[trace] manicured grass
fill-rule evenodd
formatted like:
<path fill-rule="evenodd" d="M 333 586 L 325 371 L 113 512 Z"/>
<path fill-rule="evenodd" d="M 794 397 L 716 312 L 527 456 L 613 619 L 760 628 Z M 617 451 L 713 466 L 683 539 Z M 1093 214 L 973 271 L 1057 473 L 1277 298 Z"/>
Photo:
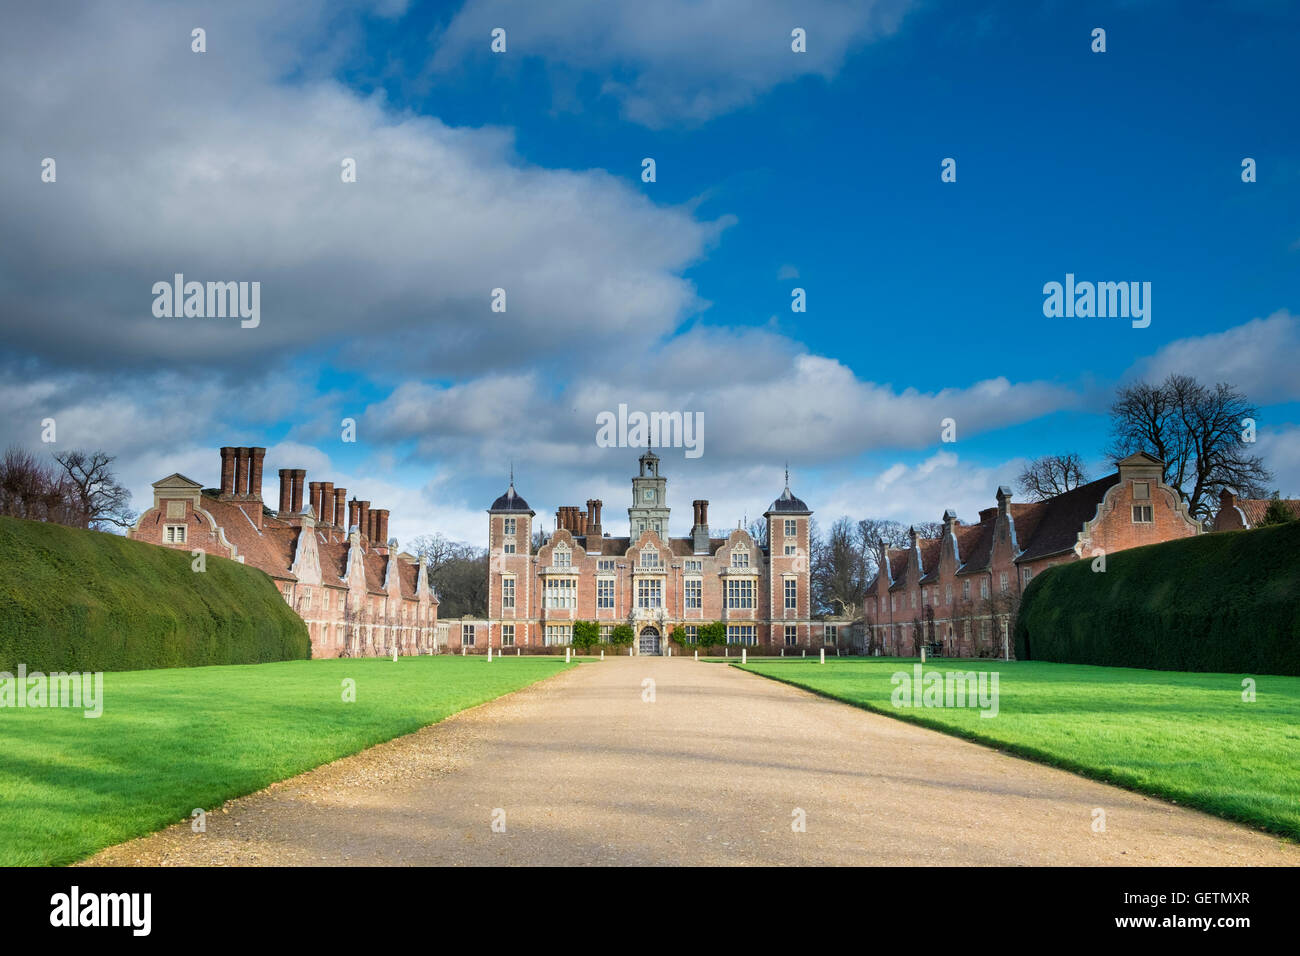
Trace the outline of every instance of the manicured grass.
<path fill-rule="evenodd" d="M 975 708 L 894 707 L 891 675 L 901 670 L 911 674 L 915 659 L 865 659 L 819 662 L 811 660 L 753 662 L 744 669 L 878 712 L 993 745 L 1036 760 L 1300 839 L 1300 678 L 1260 675 L 1190 673 L 1035 662 L 944 660 L 927 662 L 925 672 L 986 671 L 999 673 L 998 715 L 983 719 Z M 1244 703 L 1242 681 L 1247 675 L 1255 679 L 1256 702 Z"/>
<path fill-rule="evenodd" d="M 103 716 L 88 720 L 80 710 L 0 708 L 0 866 L 70 863 L 105 847 L 189 817 L 193 808 L 213 809 L 230 799 L 416 729 L 564 670 L 564 658 L 526 657 L 487 663 L 486 658 L 428 657 L 305 661 L 109 673 L 104 675 Z M 355 680 L 356 702 L 343 702 L 343 680 Z"/>

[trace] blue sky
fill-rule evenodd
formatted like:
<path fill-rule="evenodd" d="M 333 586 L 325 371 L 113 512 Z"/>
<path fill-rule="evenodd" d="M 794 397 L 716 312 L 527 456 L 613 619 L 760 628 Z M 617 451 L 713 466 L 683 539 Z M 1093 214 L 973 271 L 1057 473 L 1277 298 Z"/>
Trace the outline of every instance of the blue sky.
<path fill-rule="evenodd" d="M 38 419 L 56 414 L 68 443 L 100 441 L 116 454 L 143 508 L 150 481 L 176 470 L 212 484 L 219 444 L 268 444 L 268 467 L 302 467 L 391 509 L 398 538 L 436 531 L 473 541 L 513 459 L 521 490 L 548 521 L 556 506 L 603 497 L 607 516 L 623 514 L 637 450 L 595 448 L 593 412 L 617 407 L 705 412 L 705 455 L 695 462 L 664 453 L 679 533 L 686 533 L 692 497 L 710 497 L 717 526 L 758 514 L 778 492 L 787 457 L 797 490 L 826 522 L 842 514 L 921 520 L 986 507 L 1027 456 L 1076 450 L 1104 474 L 1105 406 L 1118 382 L 1175 371 L 1235 382 L 1263 407 L 1260 447 L 1286 493 L 1300 494 L 1300 391 L 1292 371 L 1300 338 L 1300 147 L 1290 63 L 1300 35 L 1294 6 L 1151 4 L 670 3 L 654 10 L 625 5 L 470 3 L 177 7 L 132 4 L 132 31 L 84 14 L 27 13 L 5 41 L 5 178 L 27 177 L 0 199 L 33 242 L 4 258 L 8 440 L 33 444 Z M 138 289 L 182 269 L 194 277 L 262 280 L 264 327 L 158 325 Z M 1082 280 L 1151 282 L 1153 322 L 1044 318 L 1042 286 L 1070 272 Z M 63 75 L 34 90 L 26 61 L 74 56 L 116 69 Z M 43 155 L 61 156 L 58 185 L 29 182 Z M 358 156 L 358 183 L 336 184 L 339 155 Z M 506 317 L 484 308 L 494 286 L 512 295 Z M 209 52 L 188 51 L 189 28 L 206 23 Z M 338 420 L 356 417 L 361 441 L 339 443 Z M 959 442 L 939 442 L 939 418 L 957 419 Z M 808 54 L 789 51 L 791 27 L 808 30 Z M 507 53 L 489 52 L 490 27 L 507 29 Z M 957 183 L 940 182 L 942 158 L 957 160 Z M 790 312 L 793 287 L 807 290 L 808 312 Z M 1242 157 L 1257 160 L 1258 182 L 1241 182 Z M 1106 53 L 1090 52 L 1092 28 L 1106 29 Z M 645 156 L 656 159 L 657 182 L 640 182 Z"/>

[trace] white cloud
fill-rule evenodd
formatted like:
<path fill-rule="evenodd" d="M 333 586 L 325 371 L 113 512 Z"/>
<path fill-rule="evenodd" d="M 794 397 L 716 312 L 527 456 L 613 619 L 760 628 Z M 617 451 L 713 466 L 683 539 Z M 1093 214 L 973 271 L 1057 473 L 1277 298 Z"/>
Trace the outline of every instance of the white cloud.
<path fill-rule="evenodd" d="M 1192 375 L 1204 383 L 1228 382 L 1242 389 L 1255 403 L 1268 404 L 1300 399 L 1300 376 L 1296 372 L 1297 358 L 1300 354 L 1300 319 L 1284 309 L 1217 333 L 1181 339 L 1167 344 L 1152 356 L 1137 363 L 1129 375 L 1158 381 L 1172 373 Z"/>
<path fill-rule="evenodd" d="M 662 0 L 653 4 L 604 2 L 600 0 L 553 0 L 547 3 L 521 4 L 507 0 L 470 0 L 449 24 L 431 65 L 436 72 L 456 69 L 468 57 L 491 58 L 495 68 L 506 69 L 516 60 L 540 56 L 556 67 L 599 74 L 603 79 L 601 92 L 617 99 L 626 118 L 653 128 L 676 121 L 699 122 L 747 105 L 772 88 L 802 76 L 834 77 L 850 52 L 897 31 L 909 3 L 904 0 L 862 0 L 850 4 L 826 0 L 760 0 Z M 499 26 L 507 31 L 507 54 L 490 53 L 490 32 Z M 797 27 L 806 31 L 806 53 L 792 52 L 792 30 Z"/>

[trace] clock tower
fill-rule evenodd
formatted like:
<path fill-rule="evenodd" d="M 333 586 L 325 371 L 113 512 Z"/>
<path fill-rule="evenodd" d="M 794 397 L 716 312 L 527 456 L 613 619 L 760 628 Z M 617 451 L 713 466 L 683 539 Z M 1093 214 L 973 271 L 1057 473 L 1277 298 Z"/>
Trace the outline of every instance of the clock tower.
<path fill-rule="evenodd" d="M 631 535 L 634 540 L 645 530 L 653 531 L 666 540 L 668 533 L 669 509 L 666 504 L 666 479 L 660 476 L 658 471 L 660 459 L 650 449 L 639 458 L 640 474 L 632 479 L 633 491 L 633 505 L 628 509 Z"/>

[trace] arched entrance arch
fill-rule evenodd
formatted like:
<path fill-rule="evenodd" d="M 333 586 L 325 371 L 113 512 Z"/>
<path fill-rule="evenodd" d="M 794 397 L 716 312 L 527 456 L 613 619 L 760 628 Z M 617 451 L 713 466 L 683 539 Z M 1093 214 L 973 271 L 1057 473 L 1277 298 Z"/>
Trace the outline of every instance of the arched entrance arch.
<path fill-rule="evenodd" d="M 642 655 L 659 655 L 661 651 L 661 635 L 657 627 L 648 624 L 641 631 L 639 636 L 638 653 Z"/>

